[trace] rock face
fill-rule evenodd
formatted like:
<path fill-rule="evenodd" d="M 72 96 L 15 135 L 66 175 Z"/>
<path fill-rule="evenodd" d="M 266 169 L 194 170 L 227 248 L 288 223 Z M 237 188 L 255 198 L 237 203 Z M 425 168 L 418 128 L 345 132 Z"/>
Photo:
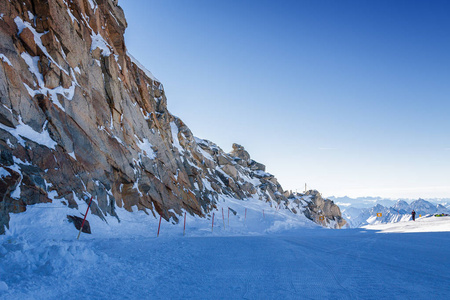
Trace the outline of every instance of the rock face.
<path fill-rule="evenodd" d="M 317 223 L 321 224 L 327 227 L 336 228 L 341 228 L 347 223 L 342 217 L 340 209 L 334 202 L 328 199 L 323 199 L 321 195 L 318 191 L 314 190 L 310 190 L 305 193 L 303 197 L 307 203 L 305 206 L 305 210 L 304 212 L 305 216 Z"/>
<path fill-rule="evenodd" d="M 4 225 L 8 226 L 9 214 L 23 212 L 29 204 L 60 201 L 70 207 L 77 208 L 79 201 L 85 201 L 93 194 L 92 212 L 102 217 L 109 214 L 117 217 L 115 210 L 117 206 L 131 211 L 133 207 L 154 215 L 159 214 L 166 219 L 173 218 L 176 222 L 183 209 L 192 214 L 203 216 L 214 207 L 217 200 L 223 196 L 239 199 L 252 198 L 284 204 L 288 208 L 289 202 L 276 178 L 265 171 L 265 165 L 253 161 L 242 146 L 234 144 L 232 153 L 228 154 L 210 141 L 195 138 L 187 126 L 167 110 L 167 101 L 162 84 L 127 52 L 123 35 L 127 25 L 122 9 L 113 0 L 34 0 L 10 1 L 2 0 L 0 6 L 0 233 L 4 232 Z"/>

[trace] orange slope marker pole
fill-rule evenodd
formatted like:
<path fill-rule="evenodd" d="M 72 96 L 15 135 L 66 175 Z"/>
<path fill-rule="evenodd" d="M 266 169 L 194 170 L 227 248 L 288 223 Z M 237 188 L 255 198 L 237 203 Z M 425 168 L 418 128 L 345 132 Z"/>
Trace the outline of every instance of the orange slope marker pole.
<path fill-rule="evenodd" d="M 186 223 L 186 213 L 185 211 L 184 220 L 184 224 L 183 233 L 183 237 L 185 235 Z"/>
<path fill-rule="evenodd" d="M 158 228 L 157 237 L 159 237 L 160 229 L 161 224 L 162 216 L 160 216 L 159 224 Z"/>
<path fill-rule="evenodd" d="M 82 230 L 84 226 L 85 221 L 90 207 L 93 199 L 93 196 L 91 196 L 86 212 L 84 218 L 80 229 L 79 232 L 77 239 L 78 240 L 81 234 Z"/>

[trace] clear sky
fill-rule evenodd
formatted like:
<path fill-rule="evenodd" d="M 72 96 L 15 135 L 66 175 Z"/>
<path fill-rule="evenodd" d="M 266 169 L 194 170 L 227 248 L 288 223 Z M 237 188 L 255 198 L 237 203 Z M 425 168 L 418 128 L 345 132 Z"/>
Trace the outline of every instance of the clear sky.
<path fill-rule="evenodd" d="M 425 198 L 450 196 L 450 1 L 394 1 L 333 1 L 198 0 L 186 1 L 136 0 L 130 1 L 120 0 L 129 24 L 125 36 L 128 50 L 164 84 L 170 111 L 182 119 L 198 137 L 213 141 L 228 153 L 233 142 L 243 145 L 254 159 L 266 165 L 268 171 L 276 176 L 284 189 L 303 191 L 305 182 L 327 196 L 335 195 Z"/>

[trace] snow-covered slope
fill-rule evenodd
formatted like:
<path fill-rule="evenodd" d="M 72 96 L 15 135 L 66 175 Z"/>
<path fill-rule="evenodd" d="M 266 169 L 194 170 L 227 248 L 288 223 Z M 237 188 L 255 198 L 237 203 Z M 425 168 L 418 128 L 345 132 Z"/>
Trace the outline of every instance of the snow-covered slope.
<path fill-rule="evenodd" d="M 393 208 L 398 211 L 402 213 L 409 213 L 410 207 L 408 203 L 406 201 L 402 200 L 398 200 L 394 206 L 391 208 Z"/>
<path fill-rule="evenodd" d="M 423 199 L 419 199 L 417 200 L 412 202 L 409 206 L 409 211 L 415 210 L 417 214 L 421 214 L 423 215 L 427 214 L 444 213 L 449 213 L 450 211 L 442 205 L 438 204 L 437 205 Z"/>
<path fill-rule="evenodd" d="M 122 210 L 118 211 L 124 226 L 118 226 L 115 218 L 108 217 L 109 227 L 97 217 L 91 220 L 98 224 L 92 235 L 83 235 L 78 242 L 72 229 L 58 217 L 43 218 L 41 211 L 51 203 L 34 205 L 25 213 L 12 215 L 13 230 L 0 237 L 0 298 L 5 300 L 20 299 L 314 299 L 322 298 L 337 299 L 446 299 L 450 291 L 449 284 L 450 218 L 435 217 L 400 223 L 372 225 L 363 229 L 333 230 L 324 229 L 304 218 L 304 224 L 290 214 L 272 210 L 262 202 L 237 201 L 228 203 L 238 214 L 230 214 L 230 226 L 225 212 L 225 227 L 221 215 L 221 206 L 212 233 L 209 220 L 188 217 L 186 235 L 182 236 L 182 225 L 169 226 L 168 222 L 162 221 L 160 238 L 156 238 L 157 221 L 148 222 L 142 212 L 135 214 Z M 268 210 L 265 220 L 260 211 L 263 207 Z M 33 219 L 37 220 L 38 226 L 28 224 Z M 247 220 L 241 217 L 247 207 Z M 61 216 L 66 212 L 61 208 Z"/>

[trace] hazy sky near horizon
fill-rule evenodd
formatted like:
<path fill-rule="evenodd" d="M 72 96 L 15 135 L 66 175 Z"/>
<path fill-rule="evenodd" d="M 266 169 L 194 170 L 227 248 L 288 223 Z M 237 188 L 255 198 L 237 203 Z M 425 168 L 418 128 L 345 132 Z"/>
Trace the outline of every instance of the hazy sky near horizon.
<path fill-rule="evenodd" d="M 254 159 L 266 165 L 267 171 L 275 175 L 284 189 L 304 190 L 304 182 L 328 196 L 369 196 L 422 198 L 450 197 L 450 32 L 450 1 L 298 1 L 234 0 L 220 1 L 198 0 L 188 1 L 120 0 L 129 24 L 125 34 L 127 50 L 158 78 L 164 85 L 170 111 L 183 120 L 197 137 L 213 141 L 228 153 L 233 142 L 243 145 Z"/>

